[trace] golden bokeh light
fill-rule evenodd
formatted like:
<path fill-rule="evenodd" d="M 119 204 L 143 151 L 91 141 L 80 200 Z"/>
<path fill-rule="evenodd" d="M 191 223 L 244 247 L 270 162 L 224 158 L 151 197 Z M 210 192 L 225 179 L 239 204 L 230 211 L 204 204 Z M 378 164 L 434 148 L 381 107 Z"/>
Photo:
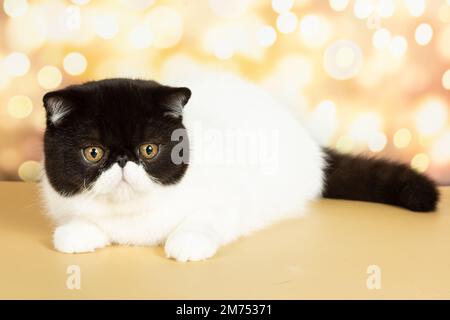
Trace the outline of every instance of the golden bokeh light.
<path fill-rule="evenodd" d="M 416 29 L 415 34 L 415 38 L 417 43 L 422 46 L 429 44 L 432 39 L 433 35 L 433 31 L 432 27 L 429 24 L 425 23 L 421 23 Z"/>
<path fill-rule="evenodd" d="M 285 13 L 290 11 L 294 4 L 294 0 L 272 0 L 271 2 L 273 10 L 279 14 Z"/>
<path fill-rule="evenodd" d="M 181 17 L 178 12 L 171 8 L 166 6 L 159 6 L 151 11 L 146 18 L 147 19 L 148 27 L 151 31 L 154 36 L 152 45 L 157 48 L 162 49 L 168 48 L 173 46 L 177 44 L 180 40 L 182 36 L 183 32 L 183 21 Z"/>
<path fill-rule="evenodd" d="M 278 30 L 282 33 L 291 33 L 295 31 L 297 27 L 298 22 L 298 18 L 297 17 L 294 13 L 290 12 L 286 12 L 279 15 L 276 21 L 276 25 Z"/>
<path fill-rule="evenodd" d="M 401 128 L 395 133 L 393 141 L 394 144 L 396 148 L 402 149 L 408 147 L 411 141 L 412 137 L 410 130 L 409 130 L 406 128 Z"/>
<path fill-rule="evenodd" d="M 449 164 L 450 162 L 450 129 L 445 130 L 442 134 L 435 142 L 432 148 L 431 154 L 432 156 L 433 163 L 440 166 L 445 166 Z"/>
<path fill-rule="evenodd" d="M 426 1 L 424 0 L 404 0 L 408 10 L 412 17 L 419 17 L 423 15 L 425 13 L 426 7 Z"/>
<path fill-rule="evenodd" d="M 45 66 L 40 69 L 37 76 L 39 85 L 43 88 L 46 89 L 54 89 L 56 88 L 61 84 L 62 80 L 62 75 L 60 71 L 57 67 L 48 65 L 49 66 Z"/>
<path fill-rule="evenodd" d="M 3 3 L 3 8 L 5 13 L 9 16 L 13 18 L 22 16 L 27 12 L 28 6 L 28 1 L 26 0 L 4 0 Z"/>
<path fill-rule="evenodd" d="M 436 133 L 444 127 L 448 120 L 448 106 L 446 102 L 442 99 L 438 97 L 430 97 L 425 100 L 422 104 L 416 116 L 416 124 L 418 129 L 421 134 L 426 135 L 431 135 Z"/>
<path fill-rule="evenodd" d="M 119 33 L 119 26 L 117 17 L 114 15 L 98 15 L 95 19 L 95 31 L 98 36 L 102 38 L 107 40 L 112 39 Z"/>
<path fill-rule="evenodd" d="M 42 169 L 42 167 L 40 163 L 36 161 L 33 161 L 29 160 L 31 161 L 26 161 L 21 164 L 18 170 L 18 176 L 24 181 L 29 182 L 33 182 L 38 181 L 41 175 Z"/>
<path fill-rule="evenodd" d="M 430 159 L 428 155 L 424 153 L 420 153 L 416 155 L 415 155 L 411 161 L 411 167 L 415 170 L 422 173 L 427 171 L 429 167 L 430 163 Z"/>
<path fill-rule="evenodd" d="M 350 0 L 329 0 L 330 7 L 334 10 L 337 11 L 343 11 L 346 9 L 350 2 Z"/>
<path fill-rule="evenodd" d="M 31 63 L 27 55 L 23 53 L 19 52 L 14 52 L 5 57 L 3 64 L 4 64 L 4 66 L 5 72 L 11 76 L 15 77 L 19 77 L 24 75 L 29 71 Z"/>
<path fill-rule="evenodd" d="M 264 47 L 268 47 L 272 46 L 275 42 L 277 38 L 277 34 L 275 29 L 271 26 L 266 25 L 261 27 L 258 31 L 257 36 L 257 41 L 260 46 Z"/>
<path fill-rule="evenodd" d="M 329 39 L 331 35 L 331 28 L 327 22 L 325 18 L 315 15 L 305 15 L 300 22 L 299 32 L 300 38 L 304 43 L 307 47 L 314 48 L 319 48 L 325 45 Z"/>
<path fill-rule="evenodd" d="M 89 0 L 69 0 L 73 3 L 77 5 L 85 5 L 89 3 L 91 1 Z"/>
<path fill-rule="evenodd" d="M 406 39 L 402 36 L 394 36 L 391 41 L 389 49 L 390 53 L 395 57 L 399 57 L 404 56 L 406 52 L 408 47 L 408 43 Z"/>
<path fill-rule="evenodd" d="M 129 40 L 132 46 L 137 49 L 145 49 L 149 48 L 152 43 L 153 39 L 154 36 L 152 32 L 148 27 L 144 25 L 139 25 L 141 26 L 136 26 L 131 32 L 129 36 Z"/>
<path fill-rule="evenodd" d="M 84 73 L 87 67 L 87 61 L 83 54 L 82 54 L 78 52 L 71 52 L 64 57 L 63 64 L 64 70 L 70 75 L 77 76 L 75 75 L 80 75 Z"/>
<path fill-rule="evenodd" d="M 450 90 L 450 69 L 448 70 L 444 73 L 444 74 L 442 78 L 442 84 L 443 86 L 446 90 Z"/>
<path fill-rule="evenodd" d="M 359 72 L 363 63 L 363 57 L 362 52 L 359 46 L 353 42 L 345 40 L 341 40 L 334 43 L 326 49 L 324 59 L 324 68 L 329 76 L 337 80 L 347 80 L 356 76 Z"/>
<path fill-rule="evenodd" d="M 28 117 L 31 113 L 33 109 L 33 104 L 30 98 L 26 96 L 21 95 L 17 95 L 12 97 L 11 97 L 8 102 L 7 107 L 8 114 L 12 117 L 18 119 L 22 119 Z"/>
<path fill-rule="evenodd" d="M 375 153 L 380 152 L 386 147 L 387 143 L 387 139 L 386 135 L 382 132 L 375 132 L 369 137 L 368 142 L 368 146 L 369 150 Z"/>
<path fill-rule="evenodd" d="M 391 33 L 388 29 L 384 28 L 379 28 L 373 35 L 372 39 L 372 43 L 375 48 L 380 50 L 388 48 L 391 42 Z"/>
<path fill-rule="evenodd" d="M 336 144 L 336 148 L 339 152 L 346 153 L 352 152 L 353 149 L 355 145 L 354 141 L 351 137 L 347 135 L 343 135 L 338 139 Z"/>

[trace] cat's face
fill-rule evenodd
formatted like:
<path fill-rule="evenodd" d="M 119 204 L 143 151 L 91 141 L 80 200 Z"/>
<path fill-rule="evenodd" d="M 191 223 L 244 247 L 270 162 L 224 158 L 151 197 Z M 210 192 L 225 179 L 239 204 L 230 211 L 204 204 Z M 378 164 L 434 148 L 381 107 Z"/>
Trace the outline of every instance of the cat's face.
<path fill-rule="evenodd" d="M 188 88 L 175 88 L 164 86 L 152 81 L 121 79 L 109 79 L 79 85 L 48 93 L 44 97 L 44 103 L 47 113 L 47 127 L 44 138 L 45 170 L 51 186 L 62 195 L 69 196 L 85 192 L 95 195 L 109 196 L 117 200 L 131 199 L 133 195 L 149 192 L 157 185 L 168 185 L 177 183 L 183 176 L 188 166 L 186 162 L 173 161 L 173 156 L 181 156 L 173 153 L 174 147 L 180 144 L 180 140 L 173 140 L 172 132 L 184 129 L 182 122 L 182 109 L 189 99 L 191 94 Z M 186 134 L 182 145 L 187 146 Z M 189 152 L 184 147 L 181 152 Z M 185 160 L 187 154 L 181 154 Z"/>

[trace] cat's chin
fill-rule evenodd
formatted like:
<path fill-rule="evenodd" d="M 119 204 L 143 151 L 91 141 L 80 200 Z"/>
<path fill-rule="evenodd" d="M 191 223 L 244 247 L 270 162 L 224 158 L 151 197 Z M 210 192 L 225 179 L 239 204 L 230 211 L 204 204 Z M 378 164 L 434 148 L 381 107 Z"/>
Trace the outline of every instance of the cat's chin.
<path fill-rule="evenodd" d="M 135 199 L 138 195 L 138 194 L 128 183 L 123 180 L 118 183 L 118 184 L 114 190 L 113 190 L 109 196 L 110 200 L 113 202 L 124 202 L 129 201 Z"/>
<path fill-rule="evenodd" d="M 115 188 L 108 193 L 99 195 L 99 197 L 110 202 L 117 203 L 123 203 L 135 200 L 148 194 L 148 192 L 144 192 L 141 190 L 137 190 L 131 185 L 127 182 L 125 180 L 121 180 L 115 187 Z"/>

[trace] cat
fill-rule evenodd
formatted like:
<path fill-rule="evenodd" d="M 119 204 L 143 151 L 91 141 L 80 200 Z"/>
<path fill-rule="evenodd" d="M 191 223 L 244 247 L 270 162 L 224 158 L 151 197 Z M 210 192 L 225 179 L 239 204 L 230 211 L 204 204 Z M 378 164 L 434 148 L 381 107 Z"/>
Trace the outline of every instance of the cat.
<path fill-rule="evenodd" d="M 93 81 L 47 93 L 43 98 L 46 115 L 46 130 L 44 136 L 44 170 L 41 186 L 47 212 L 56 225 L 53 237 L 54 248 L 65 253 L 89 252 L 113 244 L 152 246 L 163 245 L 167 256 L 178 261 L 198 261 L 212 257 L 222 245 L 283 219 L 301 216 L 310 202 L 321 197 L 367 201 L 389 204 L 420 212 L 435 211 L 439 195 L 434 181 L 402 164 L 380 159 L 348 155 L 320 146 L 303 126 L 266 92 L 250 82 L 231 75 L 216 75 L 191 81 L 188 87 L 175 87 L 148 80 L 118 78 Z"/>

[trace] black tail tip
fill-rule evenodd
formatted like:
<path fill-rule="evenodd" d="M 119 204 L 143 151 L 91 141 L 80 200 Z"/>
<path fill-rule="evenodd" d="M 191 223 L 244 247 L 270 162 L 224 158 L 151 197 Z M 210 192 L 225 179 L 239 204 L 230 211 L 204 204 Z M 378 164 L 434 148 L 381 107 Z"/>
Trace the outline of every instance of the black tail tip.
<path fill-rule="evenodd" d="M 402 206 L 412 211 L 419 212 L 432 212 L 436 210 L 439 198 L 439 193 L 435 184 L 430 180 L 426 177 L 422 175 L 417 175 L 406 184 L 401 191 L 399 195 L 399 200 Z"/>

